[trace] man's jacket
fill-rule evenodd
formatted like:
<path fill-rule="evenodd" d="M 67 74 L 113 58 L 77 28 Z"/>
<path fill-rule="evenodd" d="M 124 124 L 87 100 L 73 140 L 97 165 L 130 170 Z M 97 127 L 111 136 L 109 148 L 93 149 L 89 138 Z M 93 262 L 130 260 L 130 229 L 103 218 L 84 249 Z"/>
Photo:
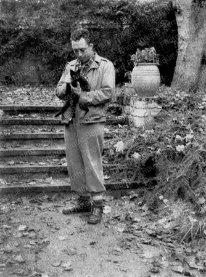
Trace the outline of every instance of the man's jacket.
<path fill-rule="evenodd" d="M 76 106 L 75 114 L 75 118 L 76 122 L 83 123 L 87 123 L 106 122 L 106 111 L 108 104 L 106 104 L 112 100 L 115 87 L 115 70 L 112 62 L 96 54 L 95 54 L 94 58 L 90 64 L 86 74 L 86 77 L 91 87 L 91 91 L 87 92 L 82 91 L 79 100 L 79 104 L 84 104 L 88 105 L 89 111 L 85 116 L 85 111 L 80 109 L 79 105 Z M 68 99 L 65 94 L 66 88 L 66 84 L 71 82 L 70 70 L 77 71 L 80 65 L 79 61 L 76 59 L 66 64 L 66 66 L 60 80 L 57 85 L 56 94 L 60 99 L 64 100 Z M 67 113 L 65 111 L 65 119 Z"/>

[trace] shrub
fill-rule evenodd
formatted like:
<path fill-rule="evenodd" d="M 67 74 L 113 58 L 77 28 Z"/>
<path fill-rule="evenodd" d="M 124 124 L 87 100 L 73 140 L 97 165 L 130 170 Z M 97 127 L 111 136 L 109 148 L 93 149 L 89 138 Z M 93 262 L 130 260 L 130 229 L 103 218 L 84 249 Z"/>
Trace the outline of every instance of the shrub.
<path fill-rule="evenodd" d="M 168 85 L 172 80 L 177 54 L 177 29 L 174 12 L 170 5 L 163 5 L 158 3 L 139 5 L 134 1 L 120 0 L 122 1 L 110 1 L 106 0 L 102 1 L 93 0 L 85 1 L 72 0 L 68 1 L 64 0 L 57 1 L 51 0 L 37 0 L 31 1 L 27 0 L 9 1 L 5 0 L 1 2 L 1 10 L 3 15 L 0 21 L 0 41 L 1 45 L 0 52 L 0 71 L 5 77 L 5 68 L 8 62 L 11 64 L 18 64 L 19 60 L 22 60 L 26 53 L 32 53 L 36 58 L 41 83 L 54 85 L 58 81 L 67 60 L 74 59 L 69 40 L 71 31 L 79 22 L 88 22 L 87 26 L 91 31 L 96 50 L 99 54 L 108 58 L 113 61 L 116 69 L 117 83 L 121 83 L 125 81 L 124 76 L 126 72 L 132 70 L 133 65 L 130 59 L 132 54 L 138 48 L 155 47 L 156 51 L 160 54 L 160 71 L 162 78 L 162 82 Z M 6 73 L 9 77 L 13 77 L 14 72 L 7 70 Z"/>

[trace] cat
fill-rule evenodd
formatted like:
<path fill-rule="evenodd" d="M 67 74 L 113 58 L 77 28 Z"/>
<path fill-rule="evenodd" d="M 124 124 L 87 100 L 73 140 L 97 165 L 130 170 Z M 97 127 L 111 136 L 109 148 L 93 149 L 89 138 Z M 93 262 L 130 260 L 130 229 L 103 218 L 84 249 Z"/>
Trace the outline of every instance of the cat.
<path fill-rule="evenodd" d="M 66 88 L 66 94 L 68 97 L 65 103 L 58 113 L 54 116 L 57 117 L 60 115 L 64 115 L 65 111 L 70 107 L 72 108 L 71 113 L 71 121 L 75 116 L 75 108 L 79 100 L 79 96 L 78 96 L 72 92 L 71 88 L 71 84 L 73 87 L 77 87 L 77 85 L 78 81 L 82 90 L 83 91 L 87 92 L 91 90 L 91 88 L 87 80 L 83 75 L 82 77 L 80 70 L 75 71 L 71 70 L 70 69 L 71 83 L 67 83 Z M 85 116 L 89 109 L 88 107 L 89 106 L 80 104 L 79 106 L 80 108 L 81 109 L 85 111 Z"/>

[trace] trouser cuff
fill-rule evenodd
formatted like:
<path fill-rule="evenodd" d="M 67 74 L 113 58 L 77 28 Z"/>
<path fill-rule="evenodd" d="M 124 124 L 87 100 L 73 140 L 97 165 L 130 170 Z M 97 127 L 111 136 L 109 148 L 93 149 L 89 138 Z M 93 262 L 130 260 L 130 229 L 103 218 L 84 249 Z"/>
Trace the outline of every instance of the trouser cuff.
<path fill-rule="evenodd" d="M 87 193 L 78 193 L 78 196 L 81 198 L 87 198 L 87 199 L 91 197 L 90 193 L 86 192 Z"/>
<path fill-rule="evenodd" d="M 92 197 L 92 201 L 103 201 L 104 199 L 104 193 L 94 193 L 96 194 L 92 194 L 91 199 Z"/>

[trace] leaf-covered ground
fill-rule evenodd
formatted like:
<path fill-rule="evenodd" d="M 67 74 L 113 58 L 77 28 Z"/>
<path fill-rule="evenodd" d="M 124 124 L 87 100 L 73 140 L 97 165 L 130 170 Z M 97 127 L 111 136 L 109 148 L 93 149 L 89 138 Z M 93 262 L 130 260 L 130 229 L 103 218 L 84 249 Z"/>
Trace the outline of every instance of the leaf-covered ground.
<path fill-rule="evenodd" d="M 131 192 L 127 195 L 122 197 L 116 193 L 115 198 L 108 193 L 105 204 L 104 215 L 102 223 L 96 226 L 91 226 L 86 223 L 88 214 L 64 216 L 61 212 L 62 208 L 73 201 L 74 196 L 62 194 L 47 194 L 3 197 L 0 202 L 1 226 L 0 242 L 1 246 L 0 265 L 1 276 L 42 276 L 46 277 L 87 276 L 138 276 L 142 277 L 157 276 L 204 276 L 205 272 L 206 258 L 205 248 L 202 243 L 191 245 L 183 245 L 180 240 L 176 240 L 173 233 L 180 234 L 178 221 L 179 217 L 178 213 L 183 213 L 182 208 L 186 209 L 185 205 L 181 203 L 175 205 L 162 198 L 163 205 L 157 215 L 148 209 L 147 205 L 143 205 L 141 195 L 135 192 Z"/>
<path fill-rule="evenodd" d="M 96 226 L 90 226 L 86 224 L 87 214 L 66 216 L 61 213 L 61 209 L 73 200 L 73 196 L 65 194 L 13 195 L 5 196 L 0 199 L 0 218 L 1 222 L 0 243 L 0 271 L 3 277 L 14 276 L 36 276 L 45 277 L 88 276 L 152 277 L 156 276 L 167 277 L 187 276 L 202 277 L 206 274 L 206 201 L 205 177 L 206 149 L 206 94 L 200 92 L 195 95 L 162 87 L 155 100 L 162 108 L 154 122 L 147 122 L 144 127 L 136 128 L 132 125 L 128 126 L 105 127 L 105 132 L 112 137 L 107 141 L 104 156 L 105 163 L 117 164 L 117 170 L 112 174 L 104 177 L 106 179 L 133 180 L 145 183 L 145 187 L 134 191 L 111 193 L 107 191 L 103 222 Z M 38 88 L 9 88 L 1 87 L 0 104 L 43 105 L 52 105 L 60 103 L 56 98 L 54 89 Z M 151 180 L 156 181 L 156 186 L 149 186 Z M 124 92 L 123 88 L 120 93 Z M 64 158 L 61 163 L 65 162 Z"/>
<path fill-rule="evenodd" d="M 48 105 L 46 106 L 53 105 L 60 105 L 62 104 L 60 100 L 55 96 L 55 89 L 53 88 L 37 87 L 32 87 L 28 85 L 29 86 L 21 87 L 12 86 L 8 87 L 4 86 L 0 86 L 0 104 L 3 105 L 19 105 L 23 106 L 30 105 Z"/>

